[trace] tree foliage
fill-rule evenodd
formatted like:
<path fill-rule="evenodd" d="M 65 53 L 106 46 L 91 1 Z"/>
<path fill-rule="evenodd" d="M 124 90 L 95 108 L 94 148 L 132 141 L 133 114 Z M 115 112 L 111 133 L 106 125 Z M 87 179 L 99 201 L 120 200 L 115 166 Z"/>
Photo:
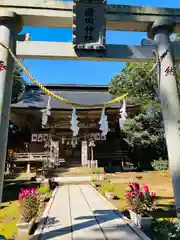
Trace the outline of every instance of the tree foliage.
<path fill-rule="evenodd" d="M 120 73 L 116 75 L 112 78 L 110 83 L 109 86 L 109 91 L 115 96 L 120 95 L 124 93 L 128 93 L 128 100 L 141 104 L 141 106 L 145 106 L 146 107 L 150 105 L 159 103 L 159 94 L 157 80 L 157 71 L 158 69 L 156 65 L 156 61 L 154 58 L 154 61 L 143 62 L 139 61 L 140 62 L 135 62 L 127 63 Z M 180 65 L 178 64 L 179 65 L 175 65 L 175 70 L 176 72 L 178 89 L 180 90 Z M 172 41 L 179 41 L 180 39 L 180 34 L 178 34 L 171 37 Z"/>
<path fill-rule="evenodd" d="M 114 76 L 111 81 L 109 85 L 109 92 L 115 96 L 120 95 L 124 93 L 128 93 L 128 95 L 129 101 L 133 102 L 137 104 L 146 105 L 157 100 L 158 99 L 157 86 L 157 78 L 155 73 L 155 69 L 152 73 L 150 71 L 153 67 L 155 63 L 153 62 L 130 62 L 132 63 L 127 63 L 125 67 L 122 70 L 120 74 Z"/>
<path fill-rule="evenodd" d="M 127 102 L 135 103 L 136 104 L 140 104 L 141 108 L 139 114 L 131 119 L 127 119 L 123 129 L 124 134 L 124 138 L 128 143 L 131 150 L 131 160 L 143 169 L 151 169 L 151 161 L 160 157 L 168 158 L 167 157 L 166 145 L 164 135 L 164 128 L 159 97 L 157 82 L 157 75 L 156 73 L 157 69 L 155 66 L 155 62 L 151 61 L 147 62 L 135 62 L 127 63 L 125 67 L 122 70 L 120 74 L 114 76 L 111 81 L 109 85 L 109 92 L 115 96 L 120 95 L 124 93 L 128 93 L 128 97 Z M 179 71 L 178 74 L 178 80 L 179 78 Z M 176 66 L 177 69 L 180 66 Z"/>
<path fill-rule="evenodd" d="M 22 74 L 23 74 L 23 72 L 21 68 L 17 66 L 15 66 L 13 73 L 13 82 L 12 97 L 11 102 L 14 103 L 15 103 L 21 100 L 23 95 L 25 85 L 25 81 Z"/>
<path fill-rule="evenodd" d="M 144 112 L 139 114 L 133 118 L 126 121 L 123 131 L 125 134 L 125 138 L 131 150 L 131 160 L 136 163 L 139 168 L 148 170 L 152 168 L 151 163 L 153 159 L 157 159 L 161 157 L 165 159 L 167 155 L 166 145 L 164 135 L 164 129 L 161 112 L 157 111 L 153 109 L 155 111 L 149 111 L 148 113 Z"/>

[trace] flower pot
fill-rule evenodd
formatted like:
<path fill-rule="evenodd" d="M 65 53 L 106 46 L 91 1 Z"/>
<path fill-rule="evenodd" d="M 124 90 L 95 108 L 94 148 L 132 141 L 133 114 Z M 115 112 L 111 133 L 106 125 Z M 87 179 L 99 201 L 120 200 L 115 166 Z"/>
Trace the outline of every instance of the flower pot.
<path fill-rule="evenodd" d="M 138 214 L 131 210 L 129 210 L 131 220 L 132 220 L 134 224 L 135 224 L 140 228 L 143 230 L 147 230 L 151 229 L 153 217 L 151 216 L 142 216 Z"/>
<path fill-rule="evenodd" d="M 18 223 L 16 225 L 18 229 L 18 235 L 20 236 L 24 236 L 22 237 L 28 236 L 31 229 L 34 224 L 35 220 L 35 218 L 34 218 L 29 222 L 21 222 L 21 221 Z"/>
<path fill-rule="evenodd" d="M 152 216 L 148 216 L 144 217 L 145 216 L 138 215 L 138 225 L 137 223 L 138 227 L 139 227 L 143 230 L 147 231 L 151 229 L 153 217 Z"/>
<path fill-rule="evenodd" d="M 138 226 L 138 213 L 137 215 L 134 211 L 130 210 L 129 211 L 131 220 L 132 220 L 134 224 Z"/>
<path fill-rule="evenodd" d="M 109 200 L 113 200 L 114 198 L 114 194 L 115 193 L 111 192 L 106 191 L 105 193 L 105 197 Z"/>

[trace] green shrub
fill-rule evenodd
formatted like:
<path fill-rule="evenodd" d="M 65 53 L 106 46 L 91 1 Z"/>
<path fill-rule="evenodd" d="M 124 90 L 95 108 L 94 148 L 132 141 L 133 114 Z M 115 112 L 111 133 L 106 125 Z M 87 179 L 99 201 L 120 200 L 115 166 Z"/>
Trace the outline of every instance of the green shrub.
<path fill-rule="evenodd" d="M 153 230 L 154 240 L 160 240 L 158 239 L 169 240 L 179 240 L 180 238 L 180 225 L 176 222 L 174 222 L 170 219 L 162 219 L 160 220 L 155 220 L 152 227 L 153 227 Z"/>
<path fill-rule="evenodd" d="M 168 166 L 169 168 L 168 164 L 168 160 L 165 160 L 161 158 L 158 160 L 154 160 L 152 163 L 152 167 L 153 165 L 154 170 L 159 171 L 163 171 L 168 170 Z"/>

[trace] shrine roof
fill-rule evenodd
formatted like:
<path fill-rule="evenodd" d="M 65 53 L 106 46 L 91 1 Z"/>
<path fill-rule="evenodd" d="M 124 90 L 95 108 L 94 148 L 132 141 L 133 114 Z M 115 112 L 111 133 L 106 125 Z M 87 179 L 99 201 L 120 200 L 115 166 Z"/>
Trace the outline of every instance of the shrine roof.
<path fill-rule="evenodd" d="M 55 85 L 49 84 L 47 85 L 43 85 L 47 88 L 52 91 L 57 95 L 76 103 L 85 104 L 102 104 L 109 101 L 113 99 L 113 95 L 111 95 L 108 91 L 108 86 L 106 85 L 99 85 L 101 86 L 95 85 Z M 11 108 L 37 108 L 41 109 L 46 108 L 48 101 L 49 97 L 42 92 L 37 86 L 33 85 L 27 85 L 24 94 L 23 98 L 20 102 L 13 104 L 11 104 Z M 68 105 L 62 102 L 55 100 L 56 99 L 51 99 L 50 103 L 52 111 L 53 110 L 68 110 L 72 109 L 71 105 Z M 118 108 L 120 107 L 120 103 L 118 103 L 113 105 L 109 108 Z"/>

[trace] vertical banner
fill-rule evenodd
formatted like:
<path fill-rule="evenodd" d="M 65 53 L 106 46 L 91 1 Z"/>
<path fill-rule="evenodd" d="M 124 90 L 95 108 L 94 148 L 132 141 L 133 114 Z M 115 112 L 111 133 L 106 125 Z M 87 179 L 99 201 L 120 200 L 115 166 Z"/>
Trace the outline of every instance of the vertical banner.
<path fill-rule="evenodd" d="M 73 44 L 75 49 L 98 50 L 104 50 L 106 47 L 106 15 L 105 17 L 106 10 L 105 8 L 106 4 L 106 0 L 73 0 Z"/>
<path fill-rule="evenodd" d="M 82 141 L 81 152 L 81 165 L 83 166 L 87 166 L 88 156 L 88 150 L 87 141 Z"/>

